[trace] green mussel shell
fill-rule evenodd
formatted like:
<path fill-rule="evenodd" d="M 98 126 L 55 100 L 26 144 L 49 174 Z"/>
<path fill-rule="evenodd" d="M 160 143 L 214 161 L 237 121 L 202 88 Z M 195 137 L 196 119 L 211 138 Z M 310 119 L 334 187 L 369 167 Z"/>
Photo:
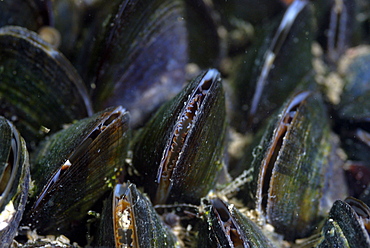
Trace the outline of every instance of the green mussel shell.
<path fill-rule="evenodd" d="M 370 210 L 368 206 L 355 198 L 357 206 L 353 207 L 351 205 L 354 200 L 349 200 L 347 199 L 344 201 L 339 200 L 334 203 L 332 208 L 330 211 L 329 216 L 322 229 L 320 241 L 317 243 L 316 247 L 320 248 L 329 247 L 369 247 L 370 243 L 369 230 L 367 230 L 361 217 L 367 218 L 366 222 L 369 222 Z M 367 216 L 360 216 L 364 214 Z"/>
<path fill-rule="evenodd" d="M 122 107 L 115 107 L 95 114 L 91 117 L 79 121 L 54 135 L 43 143 L 34 160 L 32 170 L 35 182 L 34 195 L 38 196 L 34 203 L 27 220 L 41 232 L 58 233 L 69 230 L 70 222 L 81 220 L 96 201 L 114 185 L 122 171 L 127 150 L 129 136 L 128 127 L 129 115 Z"/>
<path fill-rule="evenodd" d="M 222 158 L 226 123 L 224 96 L 220 76 L 217 70 L 211 69 L 202 73 L 190 83 L 174 99 L 163 106 L 136 137 L 133 148 L 133 164 L 136 170 L 143 176 L 145 189 L 156 204 L 163 203 L 169 198 L 178 201 L 199 202 L 200 198 L 205 196 L 214 185 L 218 174 L 222 167 Z"/>
<path fill-rule="evenodd" d="M 92 113 L 92 109 L 87 91 L 81 79 L 73 67 L 62 54 L 52 48 L 49 44 L 45 42 L 35 33 L 24 28 L 12 26 L 8 26 L 0 29 L 0 103 L 2 107 L 1 114 L 14 122 L 20 132 L 27 142 L 38 140 L 45 134 L 42 130 L 49 129 L 52 133 L 61 129 L 63 124 L 70 123 L 75 120 L 83 118 Z"/>
<path fill-rule="evenodd" d="M 321 98 L 320 94 L 308 91 L 304 91 L 294 95 L 272 119 L 263 133 L 262 138 L 256 140 L 257 145 L 248 151 L 242 161 L 248 170 L 248 180 L 239 195 L 249 207 L 255 208 L 266 217 L 267 221 L 275 227 L 277 232 L 284 234 L 286 239 L 292 240 L 298 237 L 303 237 L 310 233 L 331 205 L 330 201 L 343 197 L 346 192 L 344 185 L 343 173 L 340 167 L 341 161 L 332 158 L 334 143 L 331 139 L 331 135 L 325 107 Z M 336 177 L 329 178 L 324 175 L 330 174 Z M 330 196 L 325 195 L 328 191 L 332 191 Z M 343 190 L 337 192 L 336 188 Z"/>

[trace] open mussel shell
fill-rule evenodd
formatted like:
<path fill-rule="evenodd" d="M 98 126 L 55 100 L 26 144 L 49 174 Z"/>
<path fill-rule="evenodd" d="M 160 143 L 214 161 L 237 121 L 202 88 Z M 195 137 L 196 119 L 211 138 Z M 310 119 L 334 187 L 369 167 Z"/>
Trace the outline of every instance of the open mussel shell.
<path fill-rule="evenodd" d="M 61 129 L 63 124 L 70 123 L 75 120 L 83 118 L 93 113 L 87 91 L 81 79 L 73 67 L 62 54 L 52 48 L 49 44 L 45 42 L 35 33 L 24 28 L 12 26 L 8 26 L 0 29 L 0 103 L 2 107 L 1 114 L 14 122 L 20 132 L 27 142 L 32 142 L 39 140 L 44 134 L 43 130 L 47 130 L 55 132 Z"/>
<path fill-rule="evenodd" d="M 98 246 L 121 247 L 179 247 L 179 243 L 169 227 L 165 226 L 160 217 L 156 212 L 151 203 L 150 200 L 139 191 L 133 183 L 125 183 L 123 184 L 118 184 L 115 186 L 113 194 L 106 204 L 102 214 L 103 218 L 101 227 L 99 229 L 101 234 L 98 238 L 99 242 Z"/>
<path fill-rule="evenodd" d="M 266 217 L 267 221 L 273 225 L 278 233 L 282 233 L 286 239 L 291 240 L 299 237 L 303 237 L 310 233 L 325 212 L 329 210 L 332 201 L 344 197 L 346 193 L 344 178 L 340 159 L 334 159 L 334 146 L 337 141 L 332 140 L 325 108 L 320 94 L 308 91 L 304 91 L 294 95 L 272 119 L 263 133 L 262 138 L 256 140 L 257 145 L 250 148 L 241 163 L 245 163 L 247 181 L 245 185 L 238 194 L 248 207 L 255 208 Z M 325 176 L 329 174 L 336 175 L 332 178 Z M 325 194 L 330 192 L 330 196 Z"/>
<path fill-rule="evenodd" d="M 223 91 L 219 72 L 213 68 L 202 73 L 190 83 L 171 101 L 162 106 L 146 126 L 137 134 L 133 146 L 133 167 L 141 174 L 144 187 L 156 204 L 162 204 L 168 201 L 169 197 L 172 201 L 187 201 L 191 203 L 199 203 L 199 199 L 205 196 L 214 185 L 218 174 L 222 167 L 222 158 L 226 125 L 224 92 Z"/>
<path fill-rule="evenodd" d="M 232 90 L 232 100 L 233 106 L 232 113 L 232 121 L 231 125 L 241 132 L 250 131 L 250 128 L 256 130 L 261 122 L 281 106 L 297 87 L 297 82 L 300 82 L 302 89 L 309 87 L 310 81 L 305 79 L 312 69 L 311 58 L 312 60 L 311 47 L 314 34 L 313 14 L 312 7 L 308 1 L 296 0 L 286 10 L 283 16 L 275 19 L 268 23 L 268 27 L 264 26 L 258 29 L 253 45 L 249 49 L 245 50 L 245 54 L 240 59 L 233 72 L 230 82 Z"/>
<path fill-rule="evenodd" d="M 321 232 L 321 236 L 315 247 L 370 247 L 370 239 L 369 235 L 370 227 L 370 208 L 360 200 L 349 197 L 345 201 L 337 200 L 333 205 L 330 211 L 329 216 L 324 225 Z"/>
<path fill-rule="evenodd" d="M 29 189 L 30 178 L 28 154 L 24 140 L 13 125 L 3 117 L 0 117 L 0 242 L 2 247 L 6 247 L 10 245 L 17 232 L 19 224 L 25 208 Z"/>
<path fill-rule="evenodd" d="M 70 222 L 80 220 L 85 217 L 90 207 L 106 192 L 116 183 L 116 177 L 121 174 L 127 150 L 129 136 L 128 127 L 129 115 L 122 107 L 114 107 L 96 114 L 89 118 L 82 120 L 55 134 L 43 143 L 34 160 L 32 166 L 33 178 L 35 182 L 34 192 L 37 197 L 29 213 L 26 221 L 39 231 L 57 234 L 69 229 Z"/>
<path fill-rule="evenodd" d="M 187 33 L 184 18 L 184 3 L 180 0 L 170 0 L 138 1 L 127 0 L 119 2 L 115 7 L 109 8 L 113 11 L 109 15 L 110 19 L 105 20 L 102 32 L 103 37 L 97 37 L 96 42 L 92 46 L 92 53 L 89 57 L 88 81 L 94 85 L 93 97 L 96 110 L 111 106 L 122 105 L 130 111 L 133 127 L 143 121 L 149 114 L 157 109 L 162 103 L 176 95 L 181 89 L 185 80 L 185 67 L 188 59 L 187 50 Z M 85 61 L 85 57 L 81 59 Z"/>
<path fill-rule="evenodd" d="M 255 223 L 245 216 L 233 205 L 231 205 L 218 198 L 212 198 L 203 201 L 204 217 L 208 225 L 209 235 L 200 236 L 201 241 L 198 243 L 202 246 L 198 247 L 228 247 L 232 248 L 237 247 L 274 247 L 271 241 L 264 235 L 262 231 Z"/>

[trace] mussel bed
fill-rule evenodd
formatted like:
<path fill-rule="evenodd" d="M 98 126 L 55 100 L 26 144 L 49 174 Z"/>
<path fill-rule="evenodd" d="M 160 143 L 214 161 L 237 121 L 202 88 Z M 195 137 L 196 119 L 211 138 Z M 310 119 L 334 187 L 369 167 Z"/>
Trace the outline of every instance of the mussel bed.
<path fill-rule="evenodd" d="M 67 0 L 0 0 L 0 127 L 0 247 L 370 247 L 370 100 L 370 3 L 366 0 L 228 0 L 141 0 L 85 1 Z"/>

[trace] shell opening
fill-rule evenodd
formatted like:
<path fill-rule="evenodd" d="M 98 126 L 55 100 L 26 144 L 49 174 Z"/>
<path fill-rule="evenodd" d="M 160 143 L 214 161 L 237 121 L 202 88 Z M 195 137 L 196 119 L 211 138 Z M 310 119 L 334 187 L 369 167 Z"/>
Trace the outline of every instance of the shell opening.
<path fill-rule="evenodd" d="M 210 89 L 218 77 L 218 74 L 216 70 L 209 70 L 203 77 L 198 86 L 189 97 L 189 101 L 185 105 L 179 116 L 173 132 L 172 137 L 167 145 L 162 157 L 157 176 L 157 181 L 159 184 L 156 196 L 156 203 L 161 204 L 166 201 L 171 187 L 171 177 L 181 155 L 189 133 L 197 119 L 197 117 L 201 110 L 203 105 L 202 105 Z"/>
<path fill-rule="evenodd" d="M 44 187 L 33 208 L 37 208 L 40 203 L 44 198 L 47 194 L 51 188 L 67 171 L 72 165 L 76 163 L 77 160 L 83 156 L 88 148 L 99 135 L 110 125 L 122 115 L 122 111 L 117 111 L 112 114 L 102 123 L 97 126 L 88 136 L 76 149 L 69 157 L 59 169 L 55 173 Z"/>
<path fill-rule="evenodd" d="M 131 190 L 130 188 L 131 184 L 128 186 L 120 184 L 117 184 L 114 191 L 113 204 L 113 224 L 114 232 L 116 247 L 135 247 L 138 245 L 136 229 L 135 224 L 135 216 L 133 210 L 134 205 L 133 205 L 131 197 Z"/>
<path fill-rule="evenodd" d="M 297 113 L 298 108 L 299 108 L 305 99 L 309 96 L 310 92 L 303 92 L 296 95 L 286 109 L 280 121 L 279 125 L 276 129 L 272 145 L 271 146 L 266 157 L 266 159 L 262 168 L 262 177 L 261 182 L 262 188 L 261 195 L 261 208 L 265 213 L 267 208 L 268 203 L 270 184 L 273 173 L 274 165 L 277 160 L 284 141 L 284 138 L 290 127 L 293 120 Z"/>
<path fill-rule="evenodd" d="M 349 204 L 356 213 L 360 218 L 365 228 L 370 235 L 370 208 L 363 202 L 358 200 L 358 199 L 351 197 L 347 197 L 345 200 L 346 203 Z"/>
<path fill-rule="evenodd" d="M 216 215 L 226 236 L 230 243 L 231 244 L 235 247 L 245 247 L 244 244 L 243 240 L 239 232 L 238 231 L 233 219 L 233 218 L 230 214 L 228 207 L 219 199 L 212 199 L 211 201 L 214 212 Z"/>

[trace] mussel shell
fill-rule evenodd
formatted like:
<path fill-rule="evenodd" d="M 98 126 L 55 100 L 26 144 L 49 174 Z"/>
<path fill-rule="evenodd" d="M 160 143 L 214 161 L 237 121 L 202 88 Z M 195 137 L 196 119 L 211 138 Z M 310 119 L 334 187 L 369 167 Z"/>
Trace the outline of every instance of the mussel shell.
<path fill-rule="evenodd" d="M 330 200 L 326 198 L 325 193 L 334 189 L 334 185 L 325 177 L 326 173 L 334 174 L 336 178 L 331 180 L 344 183 L 343 172 L 341 172 L 340 164 L 334 163 L 331 157 L 333 146 L 330 136 L 331 135 L 325 107 L 319 93 L 305 91 L 294 95 L 272 119 L 259 142 L 253 149 L 245 154 L 246 159 L 241 161 L 249 168 L 249 180 L 239 195 L 249 207 L 257 209 L 260 213 L 264 213 L 268 222 L 274 226 L 277 232 L 284 234 L 286 239 L 294 239 L 298 237 L 303 237 L 310 233 L 325 212 L 324 204 L 331 206 Z M 340 199 L 346 192 L 345 190 L 334 195 L 330 199 Z M 251 161 L 250 167 L 247 166 Z"/>
<path fill-rule="evenodd" d="M 148 198 L 143 195 L 133 183 L 126 183 L 122 184 L 118 184 L 115 186 L 113 194 L 105 205 L 107 205 L 103 213 L 104 218 L 100 228 L 99 245 L 121 247 L 178 247 L 179 245 L 175 236 L 172 232 L 169 227 L 165 226 L 158 214 L 157 214 Z"/>
<path fill-rule="evenodd" d="M 9 246 L 15 236 L 26 205 L 30 181 L 28 154 L 24 140 L 13 125 L 3 117 L 0 116 L 0 242 L 2 246 Z"/>
<path fill-rule="evenodd" d="M 121 107 L 107 109 L 88 118 L 84 119 L 57 133 L 48 140 L 44 142 L 33 163 L 32 170 L 35 182 L 34 193 L 39 196 L 34 203 L 27 220 L 42 233 L 48 232 L 58 234 L 64 231 L 69 231 L 70 222 L 81 220 L 94 203 L 116 183 L 118 176 L 122 173 L 127 150 L 129 137 L 128 126 L 129 117 L 127 112 Z"/>
<path fill-rule="evenodd" d="M 79 27 L 80 31 L 77 40 L 74 44 L 75 46 L 65 54 L 71 54 L 71 61 L 85 82 L 90 91 L 92 90 L 91 81 L 96 73 L 97 72 L 89 67 L 96 67 L 97 60 L 100 55 L 96 52 L 96 48 L 93 48 L 98 44 L 102 44 L 105 38 L 105 32 L 113 13 L 114 13 L 122 1 L 120 0 L 113 0 L 108 2 L 99 0 L 97 1 L 85 2 L 81 5 L 72 0 L 73 3 L 68 3 L 68 8 L 74 9 L 67 12 L 72 15 L 75 12 L 81 12 L 79 17 L 76 18 L 81 22 Z M 63 26 L 67 23 L 62 23 L 58 24 L 58 15 L 55 24 Z M 76 4 L 78 4 L 80 8 L 75 9 Z M 85 58 L 89 58 L 88 62 Z M 77 25 L 75 23 L 71 25 Z M 102 47 L 98 48 L 102 50 Z M 90 65 L 89 61 L 92 61 Z"/>
<path fill-rule="evenodd" d="M 274 247 L 270 240 L 265 236 L 261 230 L 255 223 L 245 216 L 234 206 L 229 204 L 218 198 L 203 201 L 204 207 L 205 219 L 208 224 L 210 232 L 210 238 L 207 236 L 201 236 L 200 239 L 208 239 L 208 243 L 207 247 Z"/>
<path fill-rule="evenodd" d="M 325 14 L 326 19 L 322 23 L 328 26 L 320 28 L 325 32 L 319 40 L 325 50 L 326 54 L 326 58 L 329 64 L 336 65 L 341 57 L 348 47 L 352 45 L 354 39 L 355 33 L 359 32 L 359 19 L 355 17 L 359 14 L 358 12 L 359 10 L 358 5 L 359 1 L 344 0 L 342 1 L 327 1 L 330 3 L 329 8 Z M 322 1 L 321 6 L 321 10 L 317 10 L 322 13 L 325 8 L 324 1 Z"/>
<path fill-rule="evenodd" d="M 330 211 L 329 216 L 325 223 L 321 232 L 322 236 L 316 247 L 370 247 L 370 239 L 369 234 L 364 225 L 356 210 L 352 208 L 350 204 L 345 201 L 338 200 L 334 203 L 332 208 Z M 364 208 L 359 212 L 364 213 L 364 209 L 369 214 L 370 210 L 369 207 L 362 203 Z M 361 204 L 361 201 L 357 200 L 359 203 L 356 204 Z"/>
<path fill-rule="evenodd" d="M 312 65 L 311 61 L 312 57 L 311 48 L 314 32 L 313 12 L 312 7 L 308 1 L 294 1 L 287 9 L 283 16 L 274 19 L 266 25 L 257 29 L 257 34 L 254 42 L 252 46 L 245 50 L 245 54 L 239 59 L 237 64 L 230 80 L 233 93 L 232 99 L 233 105 L 231 125 L 241 132 L 250 131 L 250 127 L 255 130 L 262 125 L 259 124 L 278 109 L 295 90 L 300 83 L 303 91 L 309 87 L 310 82 L 305 79 L 312 69 Z"/>
<path fill-rule="evenodd" d="M 130 0 L 120 1 L 120 6 L 112 7 L 111 18 L 103 24 L 107 24 L 102 32 L 104 38 L 100 42 L 99 37 L 93 46 L 90 58 L 89 79 L 96 88 L 93 92 L 94 105 L 97 110 L 110 106 L 122 105 L 130 111 L 133 126 L 141 124 L 148 114 L 154 111 L 165 101 L 170 99 L 180 91 L 183 85 L 185 77 L 185 66 L 188 60 L 187 51 L 187 33 L 184 18 L 184 4 L 181 0 L 172 1 L 167 0 L 143 1 L 139 2 Z"/>
<path fill-rule="evenodd" d="M 341 96 L 341 101 L 337 107 L 339 116 L 342 119 L 351 120 L 355 122 L 365 121 L 369 121 L 370 117 L 370 104 L 368 100 L 370 93 L 370 46 L 362 46 L 361 47 L 353 48 L 348 50 L 345 57 L 342 62 L 341 68 L 341 72 L 345 78 L 346 83 Z"/>
<path fill-rule="evenodd" d="M 342 145 L 346 152 L 349 160 L 362 161 L 366 164 L 369 159 L 370 149 L 370 144 L 368 141 L 370 130 L 369 126 L 370 114 L 370 105 L 368 99 L 370 96 L 370 88 L 369 84 L 370 80 L 370 46 L 360 46 L 354 48 L 348 49 L 346 53 L 342 58 L 339 64 L 339 71 L 342 75 L 345 83 L 339 104 L 335 106 L 336 113 L 334 112 L 337 116 L 336 129 L 340 133 L 342 141 Z"/>
<path fill-rule="evenodd" d="M 253 0 L 232 0 L 228 1 L 218 0 L 214 0 L 215 9 L 219 11 L 223 20 L 224 18 L 224 24 L 228 29 L 232 24 L 233 18 L 242 19 L 246 21 L 257 25 L 263 22 L 265 18 L 272 20 L 274 16 L 275 16 L 285 10 L 285 6 L 281 2 L 277 1 L 261 0 L 257 1 Z M 245 8 L 246 5 L 249 8 Z"/>
<path fill-rule="evenodd" d="M 2 107 L 1 114 L 13 121 L 27 142 L 34 142 L 39 140 L 44 134 L 41 130 L 46 128 L 53 132 L 59 131 L 64 123 L 70 123 L 75 120 L 83 118 L 92 113 L 92 109 L 87 91 L 81 79 L 73 67 L 62 54 L 52 48 L 49 44 L 45 42 L 35 33 L 21 27 L 8 26 L 0 29 L 0 103 Z"/>
<path fill-rule="evenodd" d="M 77 53 L 77 48 L 81 49 L 77 43 L 79 35 L 81 35 L 82 31 L 82 26 L 84 16 L 83 13 L 83 8 L 84 4 L 73 0 L 54 0 L 52 7 L 52 13 L 54 24 L 55 29 L 61 34 L 60 46 L 57 48 L 73 63 Z"/>
<path fill-rule="evenodd" d="M 187 201 L 191 203 L 196 203 L 214 187 L 217 176 L 222 167 L 222 160 L 226 124 L 224 96 L 220 76 L 217 70 L 211 69 L 202 73 L 196 78 L 171 101 L 162 106 L 148 124 L 137 134 L 133 146 L 133 164 L 135 168 L 141 175 L 145 189 L 156 204 L 167 202 L 167 197 L 173 198 L 169 201 Z"/>
<path fill-rule="evenodd" d="M 216 22 L 214 16 L 214 10 L 202 0 L 191 0 L 189 1 L 185 1 L 186 5 L 186 24 L 188 32 L 188 40 L 189 60 L 191 63 L 195 63 L 202 68 L 206 68 L 211 67 L 218 68 L 221 61 L 221 56 L 224 52 L 222 48 L 222 42 L 218 34 Z"/>

